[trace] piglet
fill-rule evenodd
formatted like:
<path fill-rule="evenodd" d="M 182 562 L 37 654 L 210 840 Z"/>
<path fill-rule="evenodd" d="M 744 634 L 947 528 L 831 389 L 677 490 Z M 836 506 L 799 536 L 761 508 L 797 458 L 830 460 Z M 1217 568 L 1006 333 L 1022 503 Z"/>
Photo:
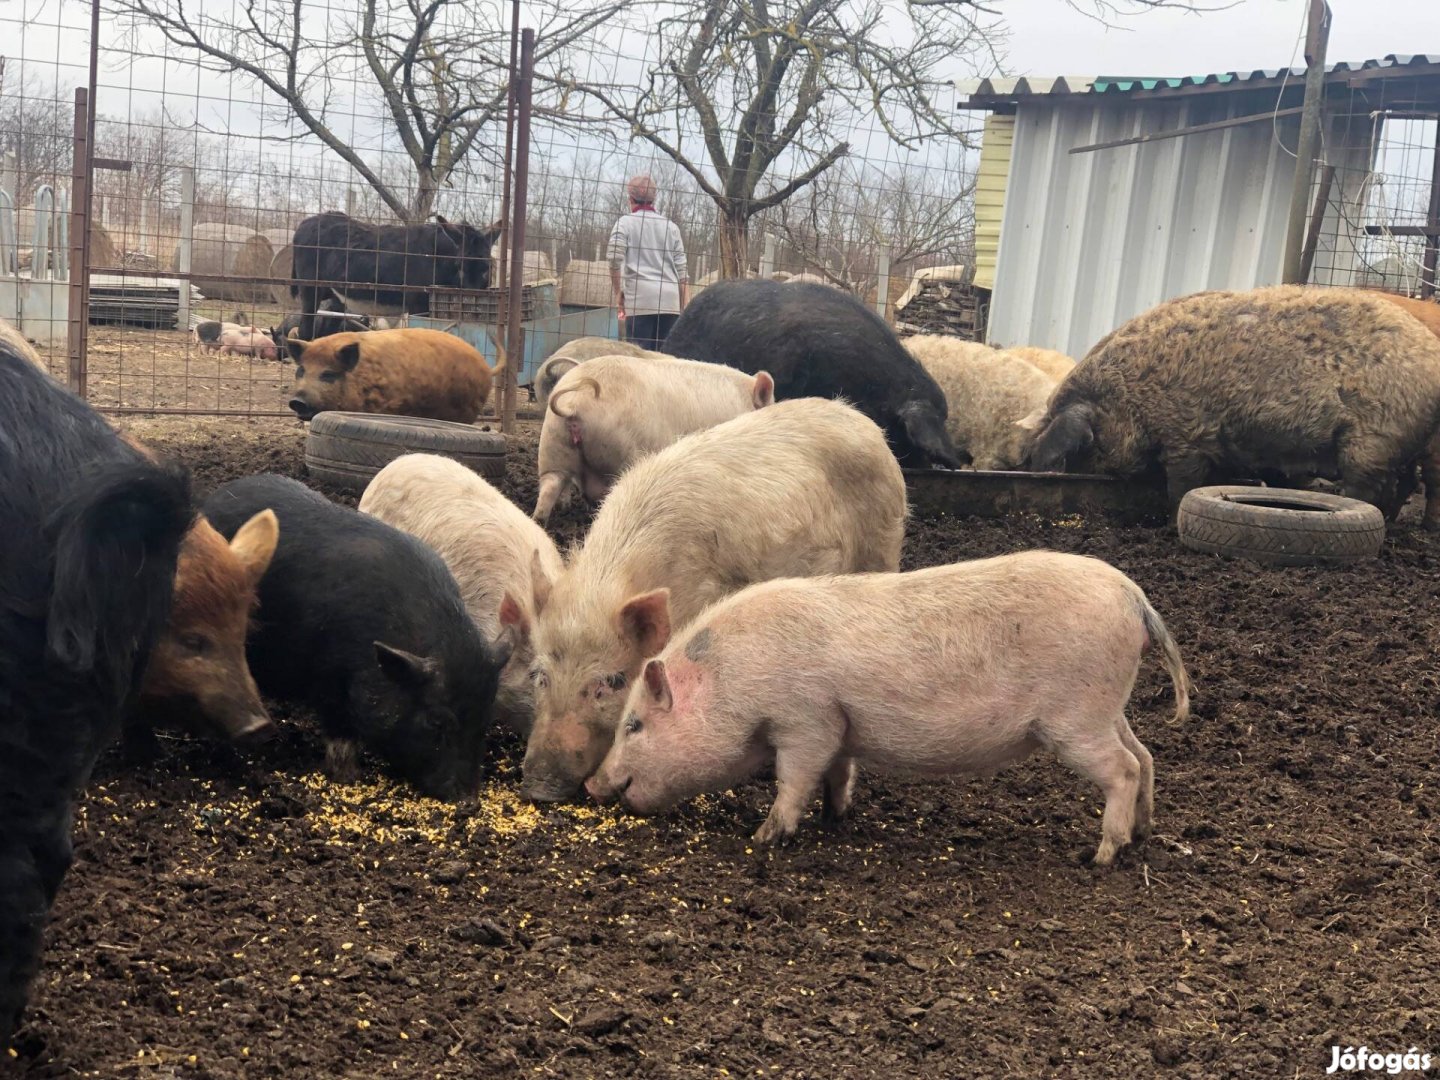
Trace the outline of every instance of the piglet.
<path fill-rule="evenodd" d="M 254 326 L 240 326 L 227 323 L 223 325 L 220 340 L 220 351 L 227 354 L 252 356 L 270 360 L 278 360 L 279 354 L 277 345 L 266 332 Z"/>
<path fill-rule="evenodd" d="M 609 753 L 586 789 L 598 800 L 619 796 L 634 812 L 659 812 L 697 794 L 731 787 L 773 761 L 779 793 L 755 839 L 762 844 L 783 841 L 794 833 L 817 787 L 823 786 L 827 816 L 843 817 L 851 803 L 857 764 L 929 775 L 997 772 L 1043 746 L 1105 793 L 1102 837 L 1093 862 L 1108 865 L 1121 847 L 1150 833 L 1153 805 L 1153 758 L 1130 729 L 1125 712 L 1144 650 L 1155 643 L 1176 689 L 1176 719 L 1188 716 L 1188 680 L 1175 642 L 1139 587 L 1109 564 L 1087 557 L 1036 551 L 910 572 L 777 580 L 751 586 L 709 607 L 647 664 L 630 692 Z"/>
<path fill-rule="evenodd" d="M 214 491 L 201 510 L 221 534 L 230 538 L 258 512 L 273 509 L 279 525 L 278 544 L 258 588 L 259 605 L 247 652 L 253 676 L 266 696 L 305 702 L 317 711 L 327 739 L 327 767 L 336 780 L 355 777 L 357 747 L 369 748 L 423 794 L 444 799 L 462 798 L 478 789 L 485 741 L 500 673 L 509 657 L 510 639 L 489 645 L 467 613 L 457 583 L 437 554 L 422 542 L 372 517 L 335 504 L 292 479 L 260 475 L 234 481 Z"/>

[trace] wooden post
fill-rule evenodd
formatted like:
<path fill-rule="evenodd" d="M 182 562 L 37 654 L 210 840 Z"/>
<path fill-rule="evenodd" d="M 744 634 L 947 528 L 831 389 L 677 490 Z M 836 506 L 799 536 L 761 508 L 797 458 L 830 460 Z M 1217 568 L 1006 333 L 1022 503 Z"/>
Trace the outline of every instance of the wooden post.
<path fill-rule="evenodd" d="M 1330 195 L 1336 170 L 1334 166 L 1328 164 L 1322 167 L 1319 184 L 1302 254 L 1299 271 L 1299 281 L 1303 283 L 1309 282 L 1318 245 L 1318 241 Z"/>
<path fill-rule="evenodd" d="M 1290 204 L 1282 279 L 1284 283 L 1304 284 L 1301 269 L 1306 220 L 1310 207 L 1310 192 L 1315 156 L 1322 116 L 1326 53 L 1330 23 L 1330 9 L 1325 0 L 1311 0 L 1305 50 L 1307 66 L 1304 97 L 1296 155 L 1294 180 Z"/>
<path fill-rule="evenodd" d="M 878 277 L 875 310 L 881 319 L 885 319 L 887 310 L 890 279 L 890 249 L 888 245 L 881 250 L 879 257 Z"/>

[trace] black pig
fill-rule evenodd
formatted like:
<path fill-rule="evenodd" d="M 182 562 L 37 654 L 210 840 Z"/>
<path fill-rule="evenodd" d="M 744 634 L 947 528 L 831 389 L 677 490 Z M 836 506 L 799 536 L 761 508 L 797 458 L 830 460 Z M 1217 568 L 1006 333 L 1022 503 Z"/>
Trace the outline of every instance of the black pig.
<path fill-rule="evenodd" d="M 679 357 L 724 364 L 752 374 L 765 370 L 774 376 L 776 400 L 804 397 L 842 398 L 880 425 L 901 464 L 916 467 L 935 465 L 957 468 L 969 458 L 956 450 L 945 431 L 947 404 L 942 391 L 881 319 L 853 297 L 827 285 L 811 283 L 793 284 L 762 280 L 724 281 L 706 288 L 681 314 L 665 343 L 664 352 Z"/>
<path fill-rule="evenodd" d="M 273 509 L 279 519 L 279 543 L 258 589 L 259 609 L 246 649 L 251 670 L 264 695 L 306 702 L 318 711 L 327 740 L 327 770 L 342 781 L 356 776 L 356 743 L 370 750 L 425 795 L 453 800 L 475 793 L 481 777 L 481 760 L 499 675 L 512 646 L 507 637 L 488 645 L 468 615 L 457 584 L 439 556 L 420 541 L 374 518 L 333 503 L 294 480 L 268 474 L 234 481 L 213 492 L 201 509 L 227 539 L 260 510 Z"/>
<path fill-rule="evenodd" d="M 23 340 L 0 323 L 0 590 L 0 1056 L 15 1029 L 38 961 L 44 922 L 71 861 L 71 817 L 75 799 L 102 748 L 119 734 L 120 720 L 169 612 L 179 546 L 194 517 L 185 473 L 147 461 L 84 403 L 50 378 Z"/>

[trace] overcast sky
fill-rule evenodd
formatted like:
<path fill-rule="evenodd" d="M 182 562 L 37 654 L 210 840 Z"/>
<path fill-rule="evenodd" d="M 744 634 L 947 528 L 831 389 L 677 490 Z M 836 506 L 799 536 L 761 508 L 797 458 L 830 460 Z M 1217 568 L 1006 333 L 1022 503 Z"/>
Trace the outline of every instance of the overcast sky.
<path fill-rule="evenodd" d="M 1239 69 L 1274 68 L 1304 63 L 1296 48 L 1309 0 L 1244 0 L 1225 10 L 1197 14 L 1164 10 L 1112 18 L 1108 27 L 1059 0 L 1005 0 L 997 5 L 1011 29 L 1005 74 L 1018 75 L 1106 74 L 1111 75 L 1187 75 Z M 1391 54 L 1424 53 L 1440 55 L 1440 0 L 1330 0 L 1333 19 L 1327 56 L 1329 62 L 1366 60 Z M 1088 11 L 1088 0 L 1075 0 Z"/>

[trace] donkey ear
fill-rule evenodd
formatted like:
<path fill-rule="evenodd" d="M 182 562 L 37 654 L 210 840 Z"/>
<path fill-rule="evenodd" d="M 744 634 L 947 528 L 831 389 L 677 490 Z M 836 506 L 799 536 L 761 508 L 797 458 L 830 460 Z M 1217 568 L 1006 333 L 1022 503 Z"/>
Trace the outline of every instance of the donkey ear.
<path fill-rule="evenodd" d="M 1067 459 L 1091 447 L 1094 442 L 1094 408 L 1089 403 L 1077 402 L 1062 409 L 1039 434 L 1029 454 L 1029 467 L 1035 471 L 1056 471 L 1063 468 Z"/>

